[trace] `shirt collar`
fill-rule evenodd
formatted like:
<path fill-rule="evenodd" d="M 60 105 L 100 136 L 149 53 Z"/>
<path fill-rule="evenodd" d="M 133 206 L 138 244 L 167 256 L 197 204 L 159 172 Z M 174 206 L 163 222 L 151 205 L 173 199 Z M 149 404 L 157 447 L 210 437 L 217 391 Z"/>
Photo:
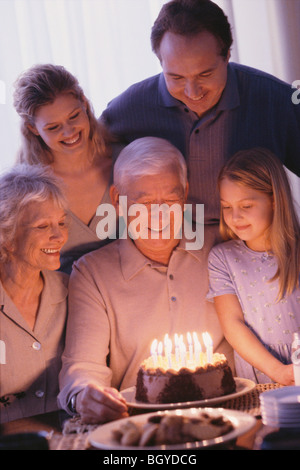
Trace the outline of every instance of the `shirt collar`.
<path fill-rule="evenodd" d="M 195 258 L 199 261 L 203 261 L 203 255 L 204 251 L 202 247 L 204 243 L 205 235 L 205 224 L 195 224 L 194 221 L 191 227 L 190 222 L 184 220 L 185 226 L 189 225 L 189 231 L 191 235 L 196 234 L 197 230 L 197 236 L 195 235 L 192 239 L 187 239 L 184 234 L 181 239 L 174 251 L 176 250 L 187 253 Z"/>
<path fill-rule="evenodd" d="M 167 88 L 165 80 L 164 75 L 162 72 L 159 77 L 159 104 L 166 107 L 174 107 L 183 106 L 182 102 L 174 98 L 169 92 Z"/>
<path fill-rule="evenodd" d="M 45 297 L 50 304 L 57 304 L 65 300 L 68 294 L 68 277 L 65 273 L 47 270 L 41 272 L 44 279 L 44 287 L 42 295 Z"/>
<path fill-rule="evenodd" d="M 221 97 L 219 101 L 216 106 L 216 112 L 220 111 L 233 109 L 240 105 L 240 100 L 236 75 L 230 62 L 227 67 L 227 82 Z M 169 107 L 176 107 L 185 106 L 182 102 L 174 98 L 168 91 L 163 73 L 161 73 L 159 77 L 159 102 L 162 106 Z"/>
<path fill-rule="evenodd" d="M 45 321 L 48 322 L 51 314 L 55 311 L 53 306 L 65 301 L 67 297 L 68 291 L 67 287 L 68 277 L 65 273 L 59 273 L 55 271 L 42 271 L 42 275 L 44 279 L 44 286 L 41 297 L 39 311 L 33 332 L 29 326 L 21 315 L 17 308 L 10 298 L 5 292 L 2 284 L 0 281 L 0 308 L 3 309 L 3 313 L 26 331 L 33 337 L 37 338 L 47 334 L 45 331 Z"/>
<path fill-rule="evenodd" d="M 144 256 L 138 249 L 130 238 L 126 239 L 120 239 L 119 243 L 120 263 L 122 272 L 125 280 L 130 280 L 140 272 L 147 266 L 156 269 L 167 271 L 168 267 L 154 261 Z M 187 240 L 183 237 L 184 238 L 180 239 L 178 245 L 175 247 L 171 256 L 176 255 L 176 252 L 185 252 L 194 257 L 199 261 L 203 259 L 203 249 L 193 250 L 186 250 L 186 244 Z"/>
<path fill-rule="evenodd" d="M 145 257 L 138 249 L 135 245 L 133 241 L 129 238 L 119 240 L 119 248 L 121 269 L 125 280 L 129 280 L 143 270 L 145 266 L 157 267 L 159 264 Z"/>
<path fill-rule="evenodd" d="M 59 303 L 65 300 L 68 294 L 67 282 L 68 275 L 62 273 L 58 273 L 55 271 L 42 271 L 42 275 L 44 279 L 44 286 L 43 290 L 42 295 L 46 297 L 48 303 L 53 304 Z M 5 292 L 2 284 L 0 281 L 0 306 L 4 306 L 5 302 Z M 65 282 L 63 282 L 63 279 L 59 279 L 59 275 L 63 277 L 61 278 L 65 278 Z"/>

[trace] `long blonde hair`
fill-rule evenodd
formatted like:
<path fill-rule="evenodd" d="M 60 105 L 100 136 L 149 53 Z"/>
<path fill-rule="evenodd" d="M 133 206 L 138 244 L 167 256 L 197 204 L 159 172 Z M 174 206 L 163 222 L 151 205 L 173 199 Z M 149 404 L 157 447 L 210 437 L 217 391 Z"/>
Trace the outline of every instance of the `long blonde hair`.
<path fill-rule="evenodd" d="M 52 163 L 53 159 L 51 151 L 40 136 L 35 135 L 28 127 L 28 124 L 34 126 L 34 118 L 36 110 L 40 107 L 53 102 L 58 95 L 66 93 L 71 93 L 76 98 L 86 104 L 86 111 L 90 125 L 90 140 L 92 152 L 91 158 L 93 158 L 109 155 L 111 138 L 107 129 L 97 121 L 91 105 L 84 95 L 83 91 L 75 77 L 62 66 L 49 64 L 36 65 L 23 72 L 15 83 L 14 102 L 15 109 L 21 118 L 21 130 L 23 141 L 18 157 L 18 162 L 33 164 L 41 163 L 46 164 Z"/>
<path fill-rule="evenodd" d="M 291 293 L 299 286 L 300 258 L 300 228 L 289 183 L 288 178 L 283 166 L 277 157 L 269 150 L 262 148 L 255 148 L 248 150 L 243 150 L 236 153 L 225 165 L 222 169 L 219 175 L 218 182 L 219 190 L 221 181 L 225 178 L 273 197 L 274 205 L 273 219 L 268 236 L 272 251 L 276 257 L 278 262 L 278 268 L 274 276 L 270 281 L 271 282 L 278 278 L 279 285 L 278 300 Z M 220 233 L 224 240 L 234 239 L 238 238 L 230 229 L 225 222 L 221 208 L 220 225 Z"/>

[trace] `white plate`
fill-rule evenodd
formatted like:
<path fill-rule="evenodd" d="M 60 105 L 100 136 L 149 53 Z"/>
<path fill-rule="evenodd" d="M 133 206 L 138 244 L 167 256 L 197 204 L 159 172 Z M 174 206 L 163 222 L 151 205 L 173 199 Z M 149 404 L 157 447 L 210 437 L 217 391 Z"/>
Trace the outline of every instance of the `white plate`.
<path fill-rule="evenodd" d="M 175 403 L 153 404 L 141 402 L 136 400 L 135 397 L 136 388 L 135 386 L 125 389 L 120 392 L 123 397 L 126 401 L 128 406 L 135 408 L 146 409 L 152 410 L 151 409 L 159 410 L 168 409 L 182 408 L 186 408 L 205 405 L 209 406 L 210 405 L 220 403 L 240 396 L 250 391 L 254 388 L 256 384 L 252 381 L 248 379 L 240 378 L 234 378 L 236 385 L 236 392 L 218 397 L 207 399 L 195 401 L 191 401 Z"/>
<path fill-rule="evenodd" d="M 242 412 L 234 410 L 227 410 L 220 408 L 188 408 L 190 409 L 166 410 L 143 414 L 111 422 L 98 427 L 88 435 L 88 439 L 91 445 L 98 449 L 119 450 L 148 450 L 150 451 L 155 449 L 166 450 L 193 449 L 208 447 L 228 442 L 249 431 L 255 425 L 256 420 L 252 415 Z M 122 446 L 113 439 L 112 432 L 119 429 L 120 425 L 125 423 L 128 420 L 138 423 L 146 423 L 150 416 L 169 414 L 167 415 L 181 415 L 189 417 L 196 417 L 199 412 L 205 412 L 214 416 L 222 415 L 230 420 L 233 426 L 233 430 L 226 434 L 217 438 L 213 439 L 173 445 L 167 445 L 140 447 L 136 446 Z"/>
<path fill-rule="evenodd" d="M 262 416 L 262 421 L 264 425 L 273 427 L 278 428 L 300 428 L 300 423 L 295 423 L 288 421 L 289 422 L 274 419 L 270 419 L 272 418 Z"/>
<path fill-rule="evenodd" d="M 300 419 L 299 415 L 297 416 L 286 415 L 282 413 L 270 412 L 265 411 L 267 410 L 262 409 L 261 412 L 261 416 L 264 418 L 272 420 L 272 421 L 298 423 L 300 424 Z"/>
<path fill-rule="evenodd" d="M 260 408 L 265 410 L 268 412 L 276 412 L 276 413 L 280 412 L 284 413 L 288 415 L 300 415 L 300 406 L 299 402 L 298 405 L 293 407 L 289 406 L 282 405 L 280 402 L 268 403 L 270 402 L 261 402 L 260 404 Z"/>
<path fill-rule="evenodd" d="M 280 388 L 274 390 L 270 390 L 265 392 L 260 395 L 260 400 L 262 404 L 272 403 L 276 403 L 282 406 L 300 407 L 300 386 L 288 386 Z"/>
<path fill-rule="evenodd" d="M 260 408 L 262 413 L 266 416 L 275 417 L 276 419 L 281 418 L 287 419 L 298 420 L 299 420 L 300 423 L 300 414 L 298 410 L 297 413 L 293 411 L 289 411 L 283 410 L 279 408 L 269 408 L 262 406 Z"/>

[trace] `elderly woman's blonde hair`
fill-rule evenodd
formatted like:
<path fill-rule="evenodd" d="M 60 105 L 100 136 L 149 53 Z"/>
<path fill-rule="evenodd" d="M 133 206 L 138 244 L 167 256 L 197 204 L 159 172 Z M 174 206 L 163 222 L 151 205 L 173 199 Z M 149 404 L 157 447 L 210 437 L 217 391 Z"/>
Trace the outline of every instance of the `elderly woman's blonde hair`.
<path fill-rule="evenodd" d="M 269 196 L 273 199 L 274 206 L 272 223 L 269 229 L 268 237 L 272 250 L 278 261 L 278 269 L 271 281 L 278 279 L 279 285 L 278 300 L 282 299 L 284 295 L 292 293 L 295 288 L 299 286 L 300 258 L 300 230 L 299 221 L 297 216 L 290 186 L 288 178 L 283 166 L 278 158 L 269 150 L 262 148 L 255 148 L 247 150 L 242 150 L 236 153 L 225 165 L 219 174 L 218 183 L 219 188 L 223 179 L 227 178 L 232 181 L 243 186 L 256 190 Z M 224 240 L 233 239 L 238 238 L 227 225 L 224 219 L 222 210 L 221 208 L 220 225 L 220 232 Z"/>
<path fill-rule="evenodd" d="M 14 102 L 14 106 L 21 119 L 22 146 L 18 158 L 18 162 L 24 163 L 35 164 L 39 163 L 48 164 L 53 162 L 53 157 L 51 151 L 40 136 L 35 134 L 29 129 L 28 124 L 34 127 L 35 123 L 35 113 L 38 108 L 51 103 L 60 95 L 69 93 L 86 105 L 86 111 L 90 125 L 90 140 L 92 152 L 91 159 L 110 154 L 110 143 L 112 139 L 104 125 L 97 120 L 95 116 L 91 105 L 85 96 L 76 77 L 66 70 L 62 65 L 43 64 L 33 66 L 21 74 L 15 83 Z"/>
<path fill-rule="evenodd" d="M 18 164 L 0 176 L 0 262 L 7 262 L 8 256 L 7 245 L 13 243 L 15 238 L 20 216 L 25 207 L 30 203 L 34 202 L 41 203 L 51 200 L 60 208 L 67 212 L 68 206 L 65 196 L 62 182 L 53 172 L 49 166 L 39 165 Z"/>

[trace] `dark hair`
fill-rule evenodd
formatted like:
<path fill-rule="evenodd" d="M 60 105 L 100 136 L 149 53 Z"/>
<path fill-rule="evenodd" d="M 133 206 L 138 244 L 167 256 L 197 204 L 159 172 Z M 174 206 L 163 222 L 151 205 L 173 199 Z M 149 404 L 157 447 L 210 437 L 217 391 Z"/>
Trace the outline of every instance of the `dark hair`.
<path fill-rule="evenodd" d="M 151 39 L 152 49 L 159 58 L 159 51 L 162 38 L 166 32 L 171 32 L 175 34 L 192 36 L 204 31 L 210 32 L 217 40 L 220 46 L 220 55 L 226 58 L 233 41 L 229 22 L 222 9 L 214 3 L 209 0 L 172 0 L 163 6 L 152 28 Z"/>

